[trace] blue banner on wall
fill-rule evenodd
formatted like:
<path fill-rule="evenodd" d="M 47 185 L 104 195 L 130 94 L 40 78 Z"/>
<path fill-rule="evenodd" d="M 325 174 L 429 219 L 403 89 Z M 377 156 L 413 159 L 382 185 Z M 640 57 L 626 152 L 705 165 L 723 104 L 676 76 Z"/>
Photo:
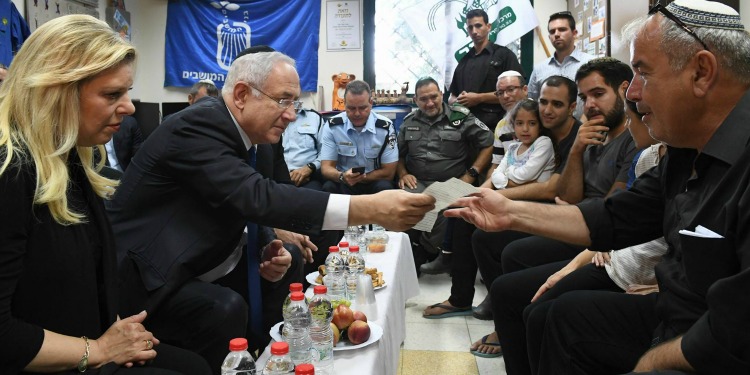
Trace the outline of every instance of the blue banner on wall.
<path fill-rule="evenodd" d="M 306 91 L 317 91 L 319 32 L 321 4 L 319 0 L 240 0 L 226 1 L 204 0 L 170 0 L 168 4 L 165 51 L 165 86 L 189 87 L 202 79 L 212 79 L 220 89 L 223 85 L 228 69 L 236 55 L 247 47 L 255 45 L 268 45 L 296 60 L 296 67 L 300 77 L 301 90 Z"/>

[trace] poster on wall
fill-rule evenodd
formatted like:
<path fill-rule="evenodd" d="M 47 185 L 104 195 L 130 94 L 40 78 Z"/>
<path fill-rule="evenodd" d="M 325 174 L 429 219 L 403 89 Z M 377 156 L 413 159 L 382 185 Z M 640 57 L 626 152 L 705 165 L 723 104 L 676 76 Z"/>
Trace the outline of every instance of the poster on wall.
<path fill-rule="evenodd" d="M 321 6 L 319 0 L 238 0 L 226 1 L 184 0 L 170 0 L 167 9 L 165 48 L 165 77 L 164 86 L 189 87 L 202 79 L 211 79 L 220 89 L 224 84 L 228 71 L 237 54 L 250 46 L 267 45 L 294 58 L 300 78 L 300 84 L 303 91 L 317 91 L 319 33 Z"/>
<path fill-rule="evenodd" d="M 92 6 L 93 1 L 83 0 L 78 1 L 70 0 L 26 0 L 26 20 L 32 32 L 41 25 L 50 20 L 64 15 L 73 14 L 87 14 L 99 18 L 100 16 L 97 6 Z"/>
<path fill-rule="evenodd" d="M 327 51 L 334 51 L 357 50 L 361 49 L 361 27 L 362 23 L 360 17 L 360 0 L 336 1 L 328 1 L 326 4 L 327 44 Z"/>

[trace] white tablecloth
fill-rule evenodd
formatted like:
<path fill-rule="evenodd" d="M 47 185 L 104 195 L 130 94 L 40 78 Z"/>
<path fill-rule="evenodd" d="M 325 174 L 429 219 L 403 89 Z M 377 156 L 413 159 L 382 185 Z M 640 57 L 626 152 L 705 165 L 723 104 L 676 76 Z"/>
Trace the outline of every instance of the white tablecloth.
<path fill-rule="evenodd" d="M 420 294 L 419 287 L 409 237 L 403 233 L 388 232 L 389 238 L 388 247 L 385 253 L 366 253 L 366 267 L 376 267 L 382 272 L 387 286 L 375 292 L 378 308 L 378 317 L 373 321 L 384 328 L 383 336 L 379 341 L 364 348 L 344 351 L 334 351 L 334 366 L 336 375 L 355 374 L 397 374 L 401 343 L 405 340 L 405 301 Z M 270 355 L 270 344 L 259 358 L 258 363 L 259 367 L 264 365 Z"/>

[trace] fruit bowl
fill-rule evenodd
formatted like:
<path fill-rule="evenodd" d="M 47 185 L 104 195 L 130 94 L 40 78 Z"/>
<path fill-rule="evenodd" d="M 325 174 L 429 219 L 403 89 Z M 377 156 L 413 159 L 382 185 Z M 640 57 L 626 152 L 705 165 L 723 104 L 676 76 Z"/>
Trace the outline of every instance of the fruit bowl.
<path fill-rule="evenodd" d="M 374 322 L 368 322 L 370 329 L 370 336 L 368 340 L 360 344 L 354 345 L 346 340 L 342 340 L 332 349 L 335 351 L 340 351 L 353 350 L 365 347 L 379 340 L 383 334 L 383 328 Z M 280 333 L 283 322 L 279 322 L 272 327 L 269 333 L 272 338 L 276 341 L 284 341 Z"/>

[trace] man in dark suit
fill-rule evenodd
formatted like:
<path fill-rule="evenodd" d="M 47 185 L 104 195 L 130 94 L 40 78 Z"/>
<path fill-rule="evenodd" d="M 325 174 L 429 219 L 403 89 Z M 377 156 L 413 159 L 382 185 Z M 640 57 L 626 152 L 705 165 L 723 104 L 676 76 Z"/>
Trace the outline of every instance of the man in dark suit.
<path fill-rule="evenodd" d="M 230 338 L 246 336 L 247 306 L 241 294 L 215 283 L 234 269 L 242 254 L 237 245 L 247 221 L 310 235 L 322 229 L 342 230 L 349 225 L 376 223 L 398 231 L 411 227 L 434 207 L 434 199 L 429 196 L 394 190 L 371 195 L 345 196 L 298 188 L 266 179 L 248 164 L 249 150 L 255 145 L 277 142 L 287 125 L 295 119 L 300 87 L 293 60 L 282 54 L 276 52 L 247 55 L 237 59 L 229 70 L 221 98 L 206 98 L 174 115 L 151 135 L 125 173 L 111 204 L 110 215 L 115 233 L 122 280 L 122 313 L 146 309 L 149 313 L 149 327 L 160 339 L 201 353 L 218 372 Z M 274 241 L 265 246 L 258 257 L 260 276 L 271 283 L 282 279 L 291 262 L 291 256 L 283 247 L 281 241 Z"/>
<path fill-rule="evenodd" d="M 105 146 L 107 156 L 106 167 L 102 170 L 102 174 L 113 179 L 119 179 L 124 171 L 129 166 L 132 159 L 141 146 L 143 142 L 142 134 L 136 120 L 131 116 L 124 116 L 119 129 Z"/>

